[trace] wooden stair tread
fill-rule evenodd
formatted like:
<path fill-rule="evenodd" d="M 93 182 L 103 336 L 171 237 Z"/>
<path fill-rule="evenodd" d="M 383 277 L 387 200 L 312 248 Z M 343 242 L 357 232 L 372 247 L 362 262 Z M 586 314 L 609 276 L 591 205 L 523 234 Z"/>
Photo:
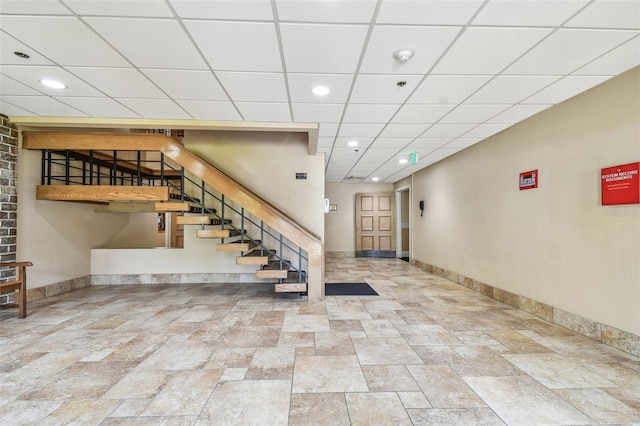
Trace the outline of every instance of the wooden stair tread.
<path fill-rule="evenodd" d="M 168 187 L 134 186 L 106 185 L 36 185 L 36 199 L 41 200 L 64 201 L 169 201 L 169 192 Z"/>
<path fill-rule="evenodd" d="M 256 242 L 250 241 L 241 242 L 237 242 L 225 243 L 218 243 L 216 246 L 216 251 L 239 252 L 248 252 L 254 248 L 258 245 Z"/>
<path fill-rule="evenodd" d="M 199 230 L 195 233 L 197 238 L 228 238 L 241 235 L 243 233 L 238 230 L 232 229 L 207 229 L 205 230 Z"/>
<path fill-rule="evenodd" d="M 269 264 L 263 266 L 260 270 L 256 271 L 256 277 L 261 278 L 273 278 L 282 279 L 287 278 L 289 266 L 284 262 L 282 264 L 282 270 L 281 268 L 280 261 L 271 261 L 267 263 Z"/>
<path fill-rule="evenodd" d="M 238 256 L 236 259 L 236 265 L 267 265 L 272 258 L 273 254 L 269 252 L 265 251 L 261 252 L 260 248 L 253 249 L 253 251 L 246 253 L 242 256 Z"/>
<path fill-rule="evenodd" d="M 299 283 L 279 283 L 275 284 L 275 292 L 278 293 L 301 292 L 307 292 L 307 283 Z"/>
<path fill-rule="evenodd" d="M 179 225 L 208 225 L 212 224 L 212 218 L 206 215 L 201 215 L 199 216 L 178 216 L 176 219 L 176 223 Z"/>

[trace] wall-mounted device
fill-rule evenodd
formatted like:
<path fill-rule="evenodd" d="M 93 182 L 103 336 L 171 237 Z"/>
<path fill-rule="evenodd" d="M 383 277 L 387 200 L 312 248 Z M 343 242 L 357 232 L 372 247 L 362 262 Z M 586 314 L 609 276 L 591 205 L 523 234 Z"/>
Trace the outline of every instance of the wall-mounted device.
<path fill-rule="evenodd" d="M 324 211 L 325 213 L 329 213 L 330 209 L 330 200 L 327 198 L 325 198 L 324 203 Z"/>
<path fill-rule="evenodd" d="M 423 217 L 424 207 L 424 201 L 419 201 L 420 216 Z"/>

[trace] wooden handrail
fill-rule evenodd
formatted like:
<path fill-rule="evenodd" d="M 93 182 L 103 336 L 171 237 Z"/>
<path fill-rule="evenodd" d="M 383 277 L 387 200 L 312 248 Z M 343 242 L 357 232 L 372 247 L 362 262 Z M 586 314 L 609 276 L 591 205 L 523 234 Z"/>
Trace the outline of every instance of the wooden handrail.
<path fill-rule="evenodd" d="M 323 300 L 324 296 L 324 266 L 323 261 L 324 249 L 321 239 L 305 228 L 212 165 L 166 135 L 142 133 L 53 132 L 49 131 L 22 131 L 24 149 L 61 149 L 84 150 L 159 151 L 208 184 L 217 191 L 255 216 L 276 231 L 283 235 L 308 253 L 308 300 L 313 301 Z"/>
<path fill-rule="evenodd" d="M 33 266 L 32 262 L 26 261 L 19 262 L 11 261 L 9 262 L 0 262 L 0 268 L 9 268 L 13 267 L 17 268 L 17 275 L 16 280 L 3 283 L 0 283 L 0 291 L 11 291 L 18 290 L 19 292 L 17 303 L 5 304 L 4 307 L 18 307 L 18 316 L 22 319 L 27 317 L 27 299 L 26 295 L 27 285 L 27 280 L 26 267 Z"/>

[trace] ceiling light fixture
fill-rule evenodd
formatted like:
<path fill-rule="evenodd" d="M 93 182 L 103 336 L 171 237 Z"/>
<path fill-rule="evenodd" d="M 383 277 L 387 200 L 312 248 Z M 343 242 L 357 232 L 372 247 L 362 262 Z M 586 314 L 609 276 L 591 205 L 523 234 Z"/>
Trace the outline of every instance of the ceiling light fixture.
<path fill-rule="evenodd" d="M 377 181 L 375 182 L 379 181 L 379 177 L 374 177 L 373 176 L 372 181 Z"/>
<path fill-rule="evenodd" d="M 31 57 L 27 54 L 19 51 L 15 51 L 12 53 L 17 56 L 24 59 L 28 59 Z"/>
<path fill-rule="evenodd" d="M 415 51 L 412 49 L 400 49 L 393 53 L 393 57 L 399 62 L 404 63 L 408 61 L 415 55 Z"/>
<path fill-rule="evenodd" d="M 330 89 L 328 87 L 324 86 L 317 86 L 312 89 L 312 91 L 313 93 L 318 96 L 325 96 L 329 94 L 330 93 Z"/>
<path fill-rule="evenodd" d="M 408 159 L 406 158 L 400 158 L 399 160 L 399 164 L 406 164 L 408 163 Z"/>
<path fill-rule="evenodd" d="M 358 145 L 358 141 L 352 140 L 353 141 L 348 141 L 347 145 L 350 147 L 357 147 Z"/>
<path fill-rule="evenodd" d="M 45 79 L 40 79 L 39 82 L 43 85 L 47 87 L 60 90 L 65 89 L 68 87 L 63 83 L 59 81 L 51 79 L 43 78 Z"/>

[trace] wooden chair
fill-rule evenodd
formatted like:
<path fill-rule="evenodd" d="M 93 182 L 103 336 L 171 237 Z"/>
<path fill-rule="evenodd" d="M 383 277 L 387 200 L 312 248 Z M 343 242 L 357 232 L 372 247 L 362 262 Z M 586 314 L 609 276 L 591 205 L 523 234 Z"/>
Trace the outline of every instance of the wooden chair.
<path fill-rule="evenodd" d="M 27 284 L 27 280 L 26 267 L 32 266 L 32 262 L 0 262 L 0 268 L 9 268 L 13 267 L 17 269 L 17 275 L 16 280 L 8 282 L 0 283 L 0 293 L 8 292 L 18 290 L 19 292 L 16 299 L 16 303 L 9 303 L 0 305 L 1 308 L 18 308 L 18 316 L 22 319 L 27 317 L 27 298 L 26 294 Z"/>

